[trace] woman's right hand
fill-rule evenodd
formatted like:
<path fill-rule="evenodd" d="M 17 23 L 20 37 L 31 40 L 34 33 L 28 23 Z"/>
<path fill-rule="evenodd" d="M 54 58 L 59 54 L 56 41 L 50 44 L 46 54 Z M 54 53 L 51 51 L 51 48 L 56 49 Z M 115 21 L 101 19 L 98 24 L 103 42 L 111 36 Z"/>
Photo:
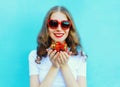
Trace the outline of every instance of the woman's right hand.
<path fill-rule="evenodd" d="M 55 51 L 57 50 L 47 49 L 48 55 L 50 59 L 50 61 L 51 61 L 53 66 L 56 68 L 60 68 L 60 66 L 57 60 L 57 59 L 59 56 L 59 52 Z"/>

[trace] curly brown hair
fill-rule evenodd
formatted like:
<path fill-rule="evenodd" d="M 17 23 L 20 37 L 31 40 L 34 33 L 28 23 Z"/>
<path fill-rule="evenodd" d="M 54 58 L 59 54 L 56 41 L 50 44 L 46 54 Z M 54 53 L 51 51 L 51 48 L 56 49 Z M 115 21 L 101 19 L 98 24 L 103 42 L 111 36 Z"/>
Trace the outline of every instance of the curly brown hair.
<path fill-rule="evenodd" d="M 68 19 L 70 22 L 71 20 L 71 25 L 70 30 L 68 36 L 65 41 L 66 41 L 67 44 L 70 49 L 71 52 L 72 50 L 72 55 L 77 55 L 78 53 L 77 49 L 78 45 L 82 50 L 82 46 L 80 40 L 79 34 L 77 32 L 73 19 L 71 15 L 67 9 L 65 7 L 61 6 L 56 6 L 52 8 L 48 11 L 48 12 L 45 18 L 41 29 L 38 35 L 37 40 L 38 45 L 37 48 L 37 57 L 36 62 L 37 60 L 39 64 L 39 62 L 42 58 L 47 56 L 47 52 L 46 49 L 49 48 L 52 42 L 52 40 L 48 33 L 48 29 L 47 22 L 50 18 L 52 14 L 52 13 L 60 11 L 58 12 L 60 12 L 64 13 Z"/>

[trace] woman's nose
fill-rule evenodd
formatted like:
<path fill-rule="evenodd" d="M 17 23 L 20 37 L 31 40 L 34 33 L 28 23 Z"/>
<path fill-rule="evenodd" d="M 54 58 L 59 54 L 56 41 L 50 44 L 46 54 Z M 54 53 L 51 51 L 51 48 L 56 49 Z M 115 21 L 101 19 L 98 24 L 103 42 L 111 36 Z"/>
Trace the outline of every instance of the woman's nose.
<path fill-rule="evenodd" d="M 60 23 L 57 28 L 57 30 L 61 30 L 62 29 L 60 25 Z"/>

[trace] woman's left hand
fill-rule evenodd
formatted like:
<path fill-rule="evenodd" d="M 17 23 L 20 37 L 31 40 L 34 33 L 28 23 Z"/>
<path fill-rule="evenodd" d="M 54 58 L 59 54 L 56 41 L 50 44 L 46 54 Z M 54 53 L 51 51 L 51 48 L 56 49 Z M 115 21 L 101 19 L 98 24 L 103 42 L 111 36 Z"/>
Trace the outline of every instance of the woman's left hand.
<path fill-rule="evenodd" d="M 59 56 L 59 58 L 57 59 L 60 66 L 61 67 L 65 66 L 67 63 L 69 59 L 69 57 L 70 57 L 72 52 L 70 52 L 60 51 Z"/>

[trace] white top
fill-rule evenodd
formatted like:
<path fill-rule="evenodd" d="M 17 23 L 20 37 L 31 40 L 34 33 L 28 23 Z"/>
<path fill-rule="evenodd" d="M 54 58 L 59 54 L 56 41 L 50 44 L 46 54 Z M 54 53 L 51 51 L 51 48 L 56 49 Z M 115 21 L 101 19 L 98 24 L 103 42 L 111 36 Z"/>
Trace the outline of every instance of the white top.
<path fill-rule="evenodd" d="M 29 57 L 29 73 L 30 77 L 32 75 L 39 75 L 40 82 L 42 82 L 47 74 L 52 64 L 50 61 L 48 55 L 46 58 L 42 58 L 41 63 L 42 64 L 37 64 L 35 61 L 37 55 L 36 52 L 38 51 L 34 50 L 30 52 Z M 77 79 L 77 76 L 86 76 L 86 62 L 85 60 L 86 56 L 81 56 L 80 53 L 79 54 L 75 56 L 71 56 L 69 59 L 68 64 L 70 68 L 73 75 L 74 75 L 75 79 Z M 53 83 L 52 87 L 66 87 L 63 77 L 60 71 L 59 71 Z"/>

